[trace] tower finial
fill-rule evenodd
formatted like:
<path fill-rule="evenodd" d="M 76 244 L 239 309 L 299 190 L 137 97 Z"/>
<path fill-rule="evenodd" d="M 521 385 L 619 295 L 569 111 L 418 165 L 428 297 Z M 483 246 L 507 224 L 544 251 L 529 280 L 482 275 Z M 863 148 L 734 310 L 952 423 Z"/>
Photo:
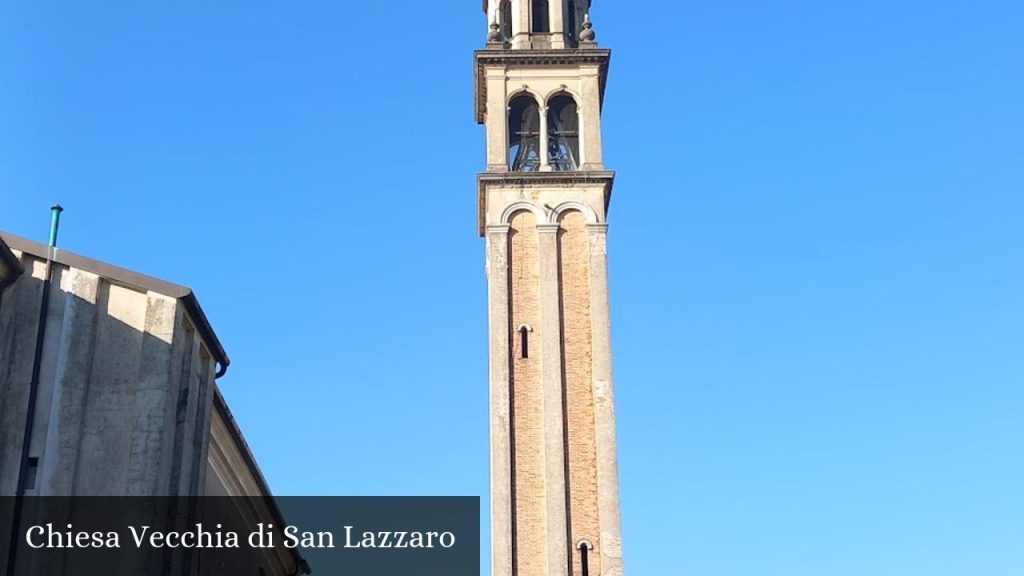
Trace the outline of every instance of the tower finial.
<path fill-rule="evenodd" d="M 583 29 L 580 34 L 580 42 L 587 44 L 595 44 L 596 34 L 593 30 L 593 25 L 590 19 L 589 12 L 584 15 Z"/>
<path fill-rule="evenodd" d="M 490 29 L 487 40 L 489 44 L 494 44 L 503 43 L 504 38 L 502 33 L 501 28 L 496 18 L 490 25 Z"/>

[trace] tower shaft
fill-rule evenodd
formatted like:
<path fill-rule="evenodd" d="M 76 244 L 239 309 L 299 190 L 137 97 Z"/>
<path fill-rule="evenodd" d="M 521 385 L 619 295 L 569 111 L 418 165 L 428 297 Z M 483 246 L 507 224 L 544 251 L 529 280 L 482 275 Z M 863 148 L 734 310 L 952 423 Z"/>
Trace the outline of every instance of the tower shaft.
<path fill-rule="evenodd" d="M 487 48 L 476 53 L 478 120 L 487 128 L 487 170 L 478 175 L 479 229 L 486 240 L 489 301 L 492 528 L 492 575 L 497 576 L 620 576 L 622 572 L 619 490 L 610 336 L 607 259 L 607 210 L 615 175 L 604 167 L 601 142 L 601 108 L 610 52 L 596 47 L 587 14 L 576 17 L 584 3 L 511 1 L 487 3 L 490 29 Z M 584 22 L 568 33 L 566 22 Z M 543 9 L 547 20 L 530 11 Z"/>

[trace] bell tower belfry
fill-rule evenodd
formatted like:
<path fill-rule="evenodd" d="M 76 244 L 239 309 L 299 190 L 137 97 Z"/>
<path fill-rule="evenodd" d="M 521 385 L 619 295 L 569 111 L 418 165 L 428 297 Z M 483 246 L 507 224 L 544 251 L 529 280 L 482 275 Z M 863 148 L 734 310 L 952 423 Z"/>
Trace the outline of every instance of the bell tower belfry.
<path fill-rule="evenodd" d="M 488 29 L 486 48 L 476 52 L 476 117 L 486 127 L 487 169 L 478 175 L 479 229 L 486 242 L 489 296 L 492 576 L 622 576 L 619 490 L 611 354 L 606 246 L 608 206 L 614 178 L 602 159 L 601 113 L 610 52 L 597 46 L 590 17 L 591 0 L 484 0 Z"/>

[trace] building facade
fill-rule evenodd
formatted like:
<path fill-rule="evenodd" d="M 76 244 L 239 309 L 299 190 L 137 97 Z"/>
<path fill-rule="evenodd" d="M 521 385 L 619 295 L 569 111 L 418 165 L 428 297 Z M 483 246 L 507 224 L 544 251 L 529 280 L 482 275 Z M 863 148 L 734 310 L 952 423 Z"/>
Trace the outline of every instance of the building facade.
<path fill-rule="evenodd" d="M 141 498 L 233 496 L 248 516 L 283 526 L 271 493 L 216 383 L 231 363 L 191 289 L 4 233 L 0 235 L 0 497 L 132 496 Z M 171 563 L 175 569 L 139 572 L 159 574 L 258 574 L 288 576 L 306 572 L 305 564 L 295 551 L 271 548 L 257 555 L 236 555 L 203 562 L 203 551 L 156 561 Z M 57 568 L 43 571 L 37 558 L 18 556 L 18 574 L 64 574 Z M 4 549 L 14 526 L 0 526 Z"/>
<path fill-rule="evenodd" d="M 608 207 L 615 174 L 606 168 L 602 157 L 601 116 L 610 52 L 597 46 L 588 0 L 490 0 L 483 3 L 489 27 L 486 47 L 476 52 L 476 118 L 486 128 L 487 168 L 478 177 L 479 231 L 486 240 L 489 307 L 491 439 L 492 573 L 496 576 L 618 576 L 623 573 L 610 334 L 606 240 Z"/>

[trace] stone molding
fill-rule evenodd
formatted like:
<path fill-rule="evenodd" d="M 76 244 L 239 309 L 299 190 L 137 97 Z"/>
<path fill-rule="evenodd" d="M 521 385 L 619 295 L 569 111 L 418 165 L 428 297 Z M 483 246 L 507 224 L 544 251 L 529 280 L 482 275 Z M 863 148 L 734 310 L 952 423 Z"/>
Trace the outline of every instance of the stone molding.
<path fill-rule="evenodd" d="M 559 225 L 561 216 L 567 212 L 575 210 L 581 212 L 586 218 L 588 227 L 601 222 L 600 216 L 594 211 L 592 207 L 582 202 L 575 200 L 570 200 L 561 203 L 549 212 L 547 221 L 551 224 Z"/>
<path fill-rule="evenodd" d="M 485 122 L 487 107 L 487 96 L 486 67 L 515 67 L 519 68 L 536 67 L 598 65 L 600 69 L 599 75 L 600 87 L 600 100 L 603 104 L 607 74 L 611 55 L 611 51 L 607 49 L 579 48 L 581 49 L 546 49 L 542 50 L 506 49 L 498 50 L 492 49 L 476 51 L 474 55 L 476 71 L 476 121 L 481 124 Z"/>
<path fill-rule="evenodd" d="M 566 172 L 482 172 L 478 174 L 478 232 L 482 238 L 489 227 L 487 223 L 487 198 L 486 191 L 488 186 L 566 186 L 576 184 L 598 184 L 604 186 L 604 196 L 605 212 L 607 212 L 615 179 L 615 172 L 602 170 L 582 170 Z M 537 217 L 539 222 L 548 222 L 549 218 L 533 204 L 525 201 L 511 205 L 503 212 L 502 223 L 507 223 L 510 216 L 509 207 L 519 206 L 515 209 L 530 209 Z M 591 222 L 600 223 L 601 219 L 595 215 Z"/>

